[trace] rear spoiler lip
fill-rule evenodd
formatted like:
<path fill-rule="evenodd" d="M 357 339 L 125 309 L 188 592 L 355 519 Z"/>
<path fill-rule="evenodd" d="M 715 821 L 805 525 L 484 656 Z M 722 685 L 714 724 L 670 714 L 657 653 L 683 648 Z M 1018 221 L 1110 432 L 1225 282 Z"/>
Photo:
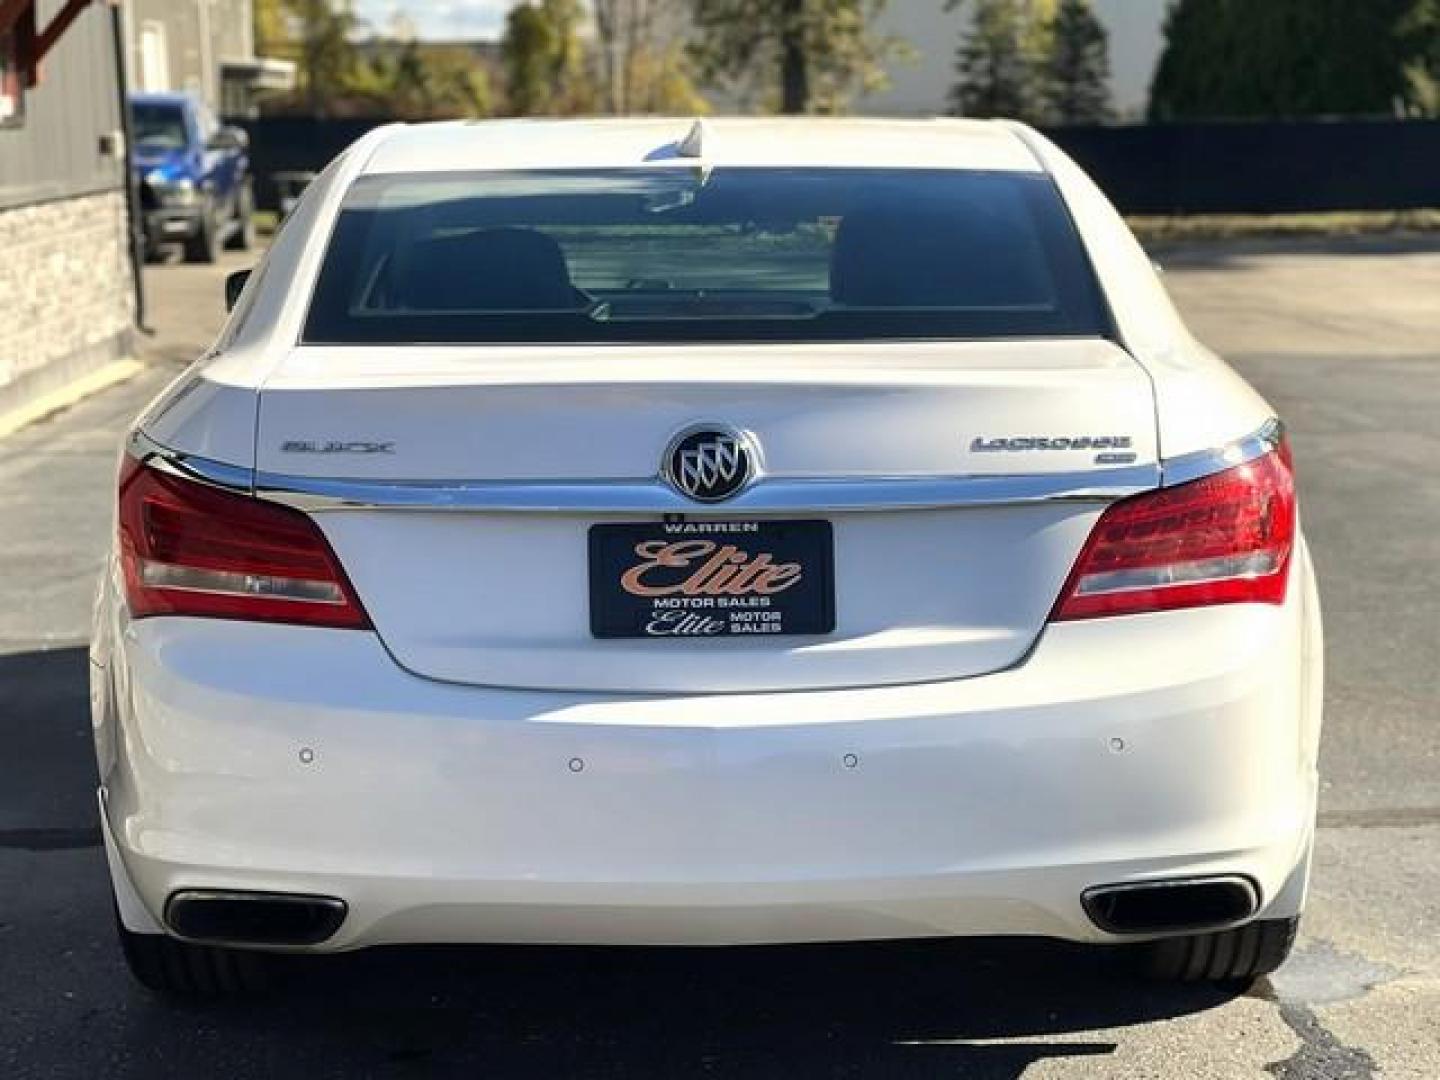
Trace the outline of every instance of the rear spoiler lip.
<path fill-rule="evenodd" d="M 978 508 L 1052 502 L 1109 503 L 1141 492 L 1180 484 L 1251 461 L 1276 449 L 1285 435 L 1282 423 L 1273 417 L 1258 430 L 1221 447 L 1189 453 L 1154 464 L 1060 473 L 932 476 L 765 477 L 725 504 L 699 504 L 682 497 L 659 477 L 592 480 L 476 480 L 424 481 L 323 478 L 266 473 L 168 449 L 138 430 L 131 434 L 127 451 L 140 462 L 181 477 L 307 511 L 392 509 L 396 510 L 589 514 L 775 514 Z"/>
<path fill-rule="evenodd" d="M 1189 482 L 1257 459 L 1279 448 L 1285 438 L 1285 426 L 1277 417 L 1271 417 L 1258 430 L 1222 446 L 1192 452 L 1161 460 L 1162 486 L 1170 487 Z"/>

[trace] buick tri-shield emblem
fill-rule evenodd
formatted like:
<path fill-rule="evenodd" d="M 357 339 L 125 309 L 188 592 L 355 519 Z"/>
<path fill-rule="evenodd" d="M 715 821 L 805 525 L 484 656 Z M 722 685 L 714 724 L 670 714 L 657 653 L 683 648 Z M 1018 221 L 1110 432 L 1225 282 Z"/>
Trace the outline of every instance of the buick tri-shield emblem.
<path fill-rule="evenodd" d="M 754 476 L 757 456 L 750 437 L 738 431 L 714 427 L 701 427 L 683 433 L 672 442 L 666 453 L 663 470 L 664 476 L 681 494 L 700 502 L 718 502 L 732 497 L 744 488 Z"/>

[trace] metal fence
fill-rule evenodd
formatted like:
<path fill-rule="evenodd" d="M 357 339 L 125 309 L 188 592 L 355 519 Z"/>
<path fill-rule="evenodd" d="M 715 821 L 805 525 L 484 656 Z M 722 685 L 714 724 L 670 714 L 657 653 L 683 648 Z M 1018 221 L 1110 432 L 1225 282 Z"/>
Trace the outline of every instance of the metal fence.
<path fill-rule="evenodd" d="M 256 181 L 256 199 L 259 209 L 280 210 L 282 193 L 275 177 L 288 173 L 317 173 L 345 148 L 385 120 L 321 119 L 297 117 L 263 117 L 228 121 L 246 130 L 250 138 L 249 154 Z"/>
<path fill-rule="evenodd" d="M 1359 120 L 1171 124 L 1055 129 L 1047 133 L 1087 169 L 1123 212 L 1133 214 L 1269 213 L 1339 210 L 1391 210 L 1440 207 L 1440 121 Z M 261 207 L 278 207 L 274 173 L 317 171 L 344 147 L 381 121 L 266 118 L 239 122 L 250 132 Z"/>
<path fill-rule="evenodd" d="M 1261 213 L 1352 210 L 1400 210 L 1440 206 L 1440 121 L 1396 120 L 1201 123 L 1063 129 L 1049 132 L 1096 180 L 1122 211 L 1131 214 Z"/>

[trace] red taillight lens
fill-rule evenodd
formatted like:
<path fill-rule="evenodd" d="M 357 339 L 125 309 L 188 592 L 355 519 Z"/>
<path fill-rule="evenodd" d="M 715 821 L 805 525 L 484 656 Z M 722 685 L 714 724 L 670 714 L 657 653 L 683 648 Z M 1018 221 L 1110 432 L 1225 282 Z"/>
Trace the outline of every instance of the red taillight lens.
<path fill-rule="evenodd" d="M 1284 600 L 1296 525 L 1296 501 L 1289 447 L 1283 446 L 1258 459 L 1199 480 L 1136 496 L 1113 505 L 1103 513 L 1080 555 L 1052 616 L 1052 622 L 1238 602 L 1280 603 Z"/>
<path fill-rule="evenodd" d="M 170 614 L 291 623 L 342 628 L 370 628 L 369 620 L 324 536 L 312 520 L 300 512 L 169 475 L 126 458 L 119 484 L 119 528 L 120 554 L 129 609 L 133 617 Z"/>

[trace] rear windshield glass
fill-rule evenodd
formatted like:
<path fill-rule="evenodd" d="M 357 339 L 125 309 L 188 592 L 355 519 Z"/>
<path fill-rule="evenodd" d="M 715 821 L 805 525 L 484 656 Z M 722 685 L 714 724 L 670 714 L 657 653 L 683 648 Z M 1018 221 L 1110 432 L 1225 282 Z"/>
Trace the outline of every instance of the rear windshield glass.
<path fill-rule="evenodd" d="M 1052 181 L 1040 174 L 930 170 L 803 168 L 705 168 L 671 166 L 631 169 L 380 175 L 360 178 L 348 192 L 326 254 L 305 327 L 306 342 L 345 344 L 765 340 L 782 341 L 1107 335 L 1108 319 L 1084 251 Z"/>

